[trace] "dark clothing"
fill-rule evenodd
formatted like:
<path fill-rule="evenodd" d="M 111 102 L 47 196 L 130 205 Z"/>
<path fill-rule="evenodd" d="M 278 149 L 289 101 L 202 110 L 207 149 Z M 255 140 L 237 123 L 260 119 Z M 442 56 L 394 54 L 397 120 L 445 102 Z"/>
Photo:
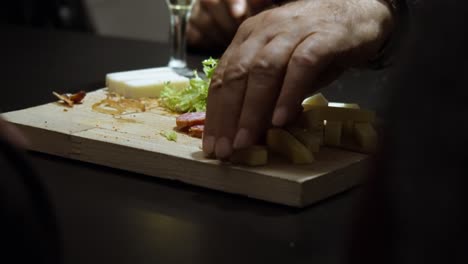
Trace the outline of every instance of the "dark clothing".
<path fill-rule="evenodd" d="M 426 1 L 419 8 L 416 15 L 411 17 L 412 28 L 407 46 L 394 66 L 394 80 L 388 88 L 392 95 L 389 99 L 390 104 L 382 151 L 377 157 L 377 162 L 367 187 L 367 197 L 361 205 L 361 212 L 355 232 L 351 253 L 351 263 L 397 263 L 401 264 L 432 263 L 468 263 L 468 218 L 466 212 L 468 208 L 468 153 L 468 58 L 468 5 L 466 1 L 447 0 L 443 1 Z"/>

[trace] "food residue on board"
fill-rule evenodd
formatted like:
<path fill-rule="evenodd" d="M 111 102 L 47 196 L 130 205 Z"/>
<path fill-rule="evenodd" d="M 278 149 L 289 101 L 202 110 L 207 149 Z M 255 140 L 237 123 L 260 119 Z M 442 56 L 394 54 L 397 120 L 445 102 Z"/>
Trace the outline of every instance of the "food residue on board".
<path fill-rule="evenodd" d="M 159 107 L 158 99 L 150 98 L 130 99 L 114 93 L 109 93 L 106 98 L 92 105 L 92 110 L 100 113 L 112 115 L 117 116 L 124 114 L 136 113 L 145 112 L 151 109 Z M 131 122 L 128 118 L 127 121 Z M 135 115 L 132 117 L 136 117 Z"/>
<path fill-rule="evenodd" d="M 86 95 L 86 92 L 84 91 L 80 91 L 80 92 L 72 94 L 60 94 L 56 92 L 52 92 L 54 93 L 52 94 L 58 98 L 60 103 L 64 104 L 70 107 L 72 107 L 76 104 L 81 104 Z"/>
<path fill-rule="evenodd" d="M 140 100 L 132 99 L 128 99 L 116 94 L 109 93 L 106 98 L 92 105 L 92 109 L 97 112 L 105 114 L 116 115 L 120 115 L 125 113 L 146 112 L 146 106 Z"/>

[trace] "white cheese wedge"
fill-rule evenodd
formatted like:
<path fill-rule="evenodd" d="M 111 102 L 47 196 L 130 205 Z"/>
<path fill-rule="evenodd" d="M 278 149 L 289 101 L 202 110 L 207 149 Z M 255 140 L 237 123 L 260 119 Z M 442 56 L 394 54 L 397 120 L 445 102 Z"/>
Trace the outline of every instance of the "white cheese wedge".
<path fill-rule="evenodd" d="M 138 79 L 142 79 L 147 78 L 151 76 L 157 76 L 161 74 L 171 73 L 176 74 L 171 68 L 167 67 L 160 67 L 158 68 L 153 68 L 138 70 L 110 73 L 106 75 L 106 85 L 111 92 L 119 93 L 119 95 L 122 91 L 121 85 L 123 82 Z"/>
<path fill-rule="evenodd" d="M 119 94 L 128 98 L 154 97 L 158 97 L 166 82 L 170 82 L 171 86 L 175 89 L 183 89 L 189 85 L 189 79 L 185 77 L 181 76 L 176 73 L 170 67 L 162 67 L 158 68 L 153 68 L 140 70 L 130 71 L 111 73 L 106 75 L 106 84 L 109 91 Z"/>
<path fill-rule="evenodd" d="M 151 97 L 155 98 L 159 97 L 161 91 L 164 87 L 165 83 L 169 82 L 171 87 L 176 90 L 180 90 L 186 88 L 189 84 L 189 79 L 182 76 L 169 74 L 156 77 L 152 77 L 145 79 L 138 79 L 134 80 L 126 81 L 121 84 L 122 92 L 121 94 L 127 98 L 134 98 Z"/>

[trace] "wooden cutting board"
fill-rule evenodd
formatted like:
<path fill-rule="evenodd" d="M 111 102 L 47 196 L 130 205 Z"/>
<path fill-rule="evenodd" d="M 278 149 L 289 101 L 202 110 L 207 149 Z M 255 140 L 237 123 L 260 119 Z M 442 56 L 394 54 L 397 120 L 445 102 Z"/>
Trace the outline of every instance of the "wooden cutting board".
<path fill-rule="evenodd" d="M 324 147 L 316 157 L 317 161 L 309 165 L 293 165 L 284 160 L 272 158 L 268 166 L 258 167 L 233 166 L 204 158 L 201 149 L 201 140 L 179 133 L 177 142 L 169 141 L 161 135 L 161 131 L 172 131 L 175 126 L 175 117 L 158 108 L 141 113 L 128 114 L 117 117 L 93 111 L 92 105 L 106 97 L 106 90 L 102 89 L 88 94 L 82 104 L 69 108 L 57 103 L 51 103 L 22 110 L 5 113 L 1 116 L 19 127 L 31 141 L 31 150 L 135 172 L 147 175 L 179 181 L 195 185 L 296 207 L 303 207 L 348 189 L 360 182 L 368 166 L 368 156 L 358 153 Z"/>

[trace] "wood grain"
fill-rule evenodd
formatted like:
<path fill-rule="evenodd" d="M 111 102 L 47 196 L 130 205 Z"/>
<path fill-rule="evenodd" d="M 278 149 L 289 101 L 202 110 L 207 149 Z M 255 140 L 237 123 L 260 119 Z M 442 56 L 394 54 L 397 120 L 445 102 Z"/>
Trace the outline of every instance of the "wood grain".
<path fill-rule="evenodd" d="M 316 162 L 308 165 L 293 165 L 284 160 L 274 157 L 270 160 L 269 165 L 256 168 L 235 166 L 204 158 L 201 149 L 201 140 L 178 133 L 177 142 L 169 141 L 159 133 L 163 131 L 174 130 L 176 117 L 157 108 L 142 113 L 128 114 L 117 117 L 92 111 L 91 105 L 106 97 L 106 90 L 102 89 L 88 94 L 83 103 L 70 108 L 57 103 L 52 103 L 17 111 L 1 114 L 5 119 L 17 125 L 31 141 L 31 150 L 135 172 L 147 175 L 179 181 L 195 185 L 296 207 L 303 207 L 350 188 L 359 183 L 365 173 L 368 163 L 368 157 L 362 154 L 341 150 L 324 148 L 316 156 Z"/>

